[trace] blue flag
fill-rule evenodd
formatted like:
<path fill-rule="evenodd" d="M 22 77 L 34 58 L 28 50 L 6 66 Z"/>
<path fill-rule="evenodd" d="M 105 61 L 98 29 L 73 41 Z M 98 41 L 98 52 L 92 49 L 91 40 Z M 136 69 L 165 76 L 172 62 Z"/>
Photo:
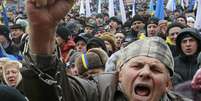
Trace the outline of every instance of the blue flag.
<path fill-rule="evenodd" d="M 7 12 L 6 7 L 5 9 L 3 2 L 2 5 L 2 11 L 3 21 L 4 25 L 8 27 L 9 20 L 8 19 Z"/>
<path fill-rule="evenodd" d="M 0 58 L 5 57 L 3 58 L 8 58 L 10 60 L 22 60 L 22 58 L 18 56 L 10 55 L 12 54 L 7 54 L 5 50 L 4 49 L 0 43 Z"/>
<path fill-rule="evenodd" d="M 151 15 L 155 14 L 154 13 L 154 4 L 153 0 L 150 0 L 149 5 L 149 10 L 148 10 Z"/>
<path fill-rule="evenodd" d="M 161 20 L 165 19 L 164 18 L 164 0 L 157 0 L 156 9 L 155 13 L 155 17 L 159 18 Z"/>

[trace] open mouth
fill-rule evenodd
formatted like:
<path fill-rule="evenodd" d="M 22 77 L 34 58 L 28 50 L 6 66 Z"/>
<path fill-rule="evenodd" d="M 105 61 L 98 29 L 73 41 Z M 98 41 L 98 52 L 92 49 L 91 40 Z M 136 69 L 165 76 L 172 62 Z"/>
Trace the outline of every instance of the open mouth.
<path fill-rule="evenodd" d="M 150 87 L 147 85 L 143 84 L 139 84 L 134 87 L 135 94 L 139 95 L 140 96 L 149 96 L 151 92 Z"/>

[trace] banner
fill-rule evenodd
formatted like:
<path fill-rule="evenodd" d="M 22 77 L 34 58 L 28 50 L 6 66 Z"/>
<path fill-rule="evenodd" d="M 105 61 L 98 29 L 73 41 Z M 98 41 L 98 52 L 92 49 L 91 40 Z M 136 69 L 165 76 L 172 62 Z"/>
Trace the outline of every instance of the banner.
<path fill-rule="evenodd" d="M 110 17 L 111 17 L 115 16 L 114 9 L 114 0 L 109 0 L 109 14 L 108 12 L 109 16 Z"/>
<path fill-rule="evenodd" d="M 85 15 L 84 2 L 84 0 L 81 0 L 80 5 L 80 9 L 79 14 L 81 15 Z"/>
<path fill-rule="evenodd" d="M 124 5 L 123 0 L 119 0 L 120 7 L 121 17 L 123 23 L 125 23 L 127 19 L 126 18 L 126 14 Z"/>
<path fill-rule="evenodd" d="M 135 10 L 135 0 L 133 0 L 132 11 L 132 17 L 134 17 L 136 15 Z"/>
<path fill-rule="evenodd" d="M 101 1 L 103 0 L 99 0 L 98 3 L 98 13 L 101 13 L 101 6 L 102 2 Z"/>
<path fill-rule="evenodd" d="M 91 9 L 90 4 L 90 0 L 86 0 L 85 2 L 86 6 L 86 17 L 90 17 L 91 15 Z"/>
<path fill-rule="evenodd" d="M 197 8 L 196 19 L 194 26 L 196 28 L 200 30 L 201 28 L 201 0 L 198 0 Z"/>
<path fill-rule="evenodd" d="M 165 19 L 164 18 L 164 0 L 157 0 L 156 9 L 155 13 L 155 17 L 159 18 L 161 20 Z"/>
<path fill-rule="evenodd" d="M 169 0 L 166 6 L 166 8 L 170 11 L 175 11 L 176 9 L 176 0 Z"/>

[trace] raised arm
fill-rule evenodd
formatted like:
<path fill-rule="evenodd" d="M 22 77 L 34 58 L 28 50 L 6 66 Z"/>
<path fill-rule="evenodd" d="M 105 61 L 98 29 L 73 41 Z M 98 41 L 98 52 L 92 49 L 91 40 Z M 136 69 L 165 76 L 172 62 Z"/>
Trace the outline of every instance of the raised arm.
<path fill-rule="evenodd" d="M 32 53 L 37 54 L 45 55 L 52 54 L 54 46 L 54 42 L 55 32 L 57 24 L 67 13 L 70 10 L 74 3 L 74 0 L 27 0 L 26 5 L 26 9 L 30 26 L 30 44 L 29 42 L 30 48 Z"/>

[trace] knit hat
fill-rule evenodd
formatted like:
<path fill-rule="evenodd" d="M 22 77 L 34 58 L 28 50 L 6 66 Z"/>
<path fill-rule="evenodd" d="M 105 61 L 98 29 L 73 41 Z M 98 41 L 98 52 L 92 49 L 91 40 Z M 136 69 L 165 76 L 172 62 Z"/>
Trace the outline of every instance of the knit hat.
<path fill-rule="evenodd" d="M 147 27 L 149 24 L 154 24 L 158 25 L 159 19 L 155 17 L 153 17 L 149 19 L 147 23 Z"/>
<path fill-rule="evenodd" d="M 94 37 L 90 39 L 89 39 L 87 43 L 87 50 L 91 49 L 92 48 L 101 48 L 105 51 L 107 52 L 107 49 L 105 44 L 103 40 L 99 38 L 95 37 Z"/>
<path fill-rule="evenodd" d="M 88 70 L 98 68 L 102 68 L 104 71 L 106 60 L 107 62 L 108 57 L 107 53 L 103 50 L 100 48 L 93 48 L 89 50 L 88 51 L 86 54 L 83 54 L 76 59 L 75 64 L 79 69 L 80 69 L 81 73 L 86 72 Z"/>
<path fill-rule="evenodd" d="M 139 15 L 135 15 L 132 19 L 132 20 L 131 24 L 132 23 L 136 21 L 142 21 L 144 24 L 144 18 L 143 17 Z"/>
<path fill-rule="evenodd" d="M 65 27 L 61 25 L 62 26 L 58 26 L 57 31 L 56 30 L 57 35 L 61 37 L 62 39 L 67 40 L 70 33 L 70 31 Z"/>
<path fill-rule="evenodd" d="M 116 17 L 111 17 L 109 20 L 109 22 L 114 21 L 118 23 L 120 25 L 122 25 L 122 21 Z"/>
<path fill-rule="evenodd" d="M 115 51 L 116 47 L 115 40 L 115 36 L 112 34 L 108 32 L 104 32 L 106 33 L 101 34 L 100 38 L 105 41 L 108 41 L 112 46 L 112 50 Z"/>
<path fill-rule="evenodd" d="M 20 92 L 15 89 L 11 87 L 4 86 L 0 85 L 0 97 L 2 100 L 3 101 L 28 101 L 25 99 L 25 95 L 24 97 Z"/>
<path fill-rule="evenodd" d="M 8 28 L 9 27 L 7 27 L 4 25 L 0 25 L 0 35 L 6 36 L 4 37 L 8 40 L 10 40 L 9 36 L 9 32 L 10 32 Z"/>
<path fill-rule="evenodd" d="M 81 40 L 83 40 L 86 44 L 88 40 L 88 38 L 83 35 L 81 36 L 77 36 L 74 41 L 76 42 L 74 43 L 76 43 Z"/>
<path fill-rule="evenodd" d="M 126 47 L 121 50 L 120 50 L 121 55 L 117 62 L 117 67 L 120 68 L 124 65 L 123 64 L 130 60 L 132 58 L 139 56 L 145 56 L 157 59 L 163 63 L 169 71 L 169 72 L 172 77 L 173 74 L 174 68 L 174 60 L 171 52 L 168 45 L 166 43 L 162 38 L 158 37 L 147 37 L 143 40 L 139 40 L 135 41 L 134 42 L 130 44 Z"/>

